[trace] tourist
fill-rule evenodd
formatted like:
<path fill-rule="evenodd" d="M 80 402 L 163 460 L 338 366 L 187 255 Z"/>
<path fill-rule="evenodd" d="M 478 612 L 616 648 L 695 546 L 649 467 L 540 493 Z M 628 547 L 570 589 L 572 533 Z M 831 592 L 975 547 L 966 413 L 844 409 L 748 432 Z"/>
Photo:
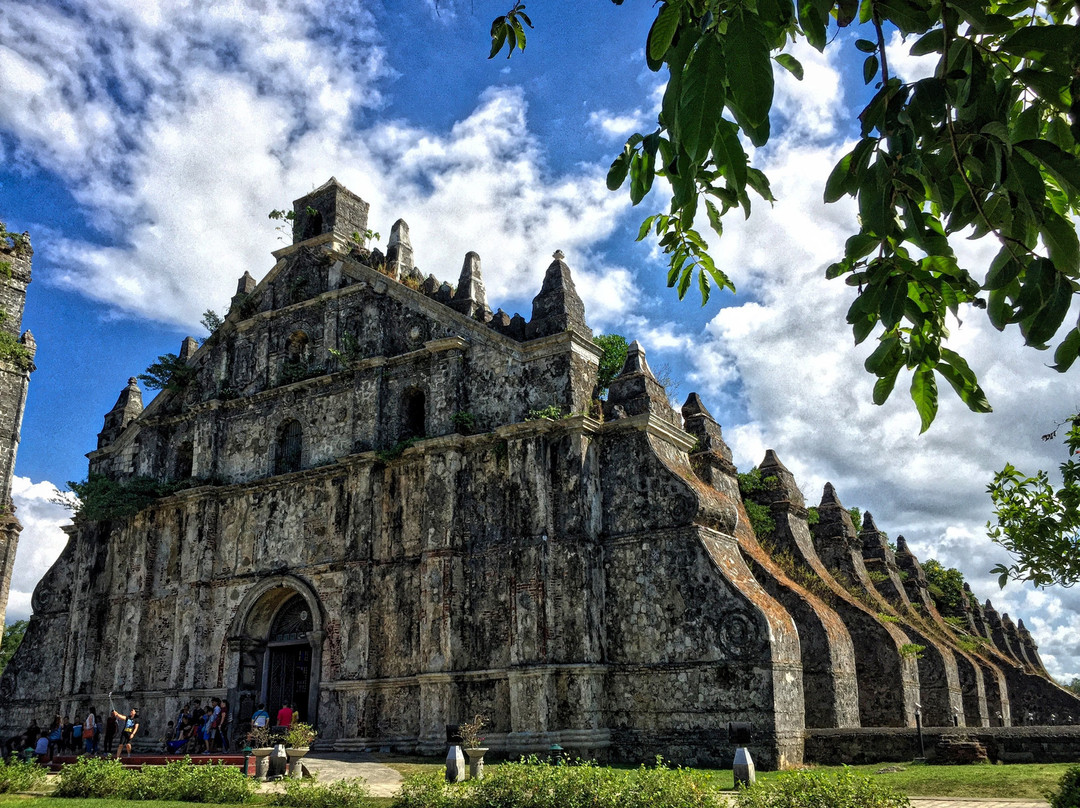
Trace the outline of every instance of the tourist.
<path fill-rule="evenodd" d="M 115 715 L 111 712 L 106 720 L 104 734 L 104 753 L 107 757 L 112 754 L 112 744 L 118 728 L 118 723 Z"/>
<path fill-rule="evenodd" d="M 34 751 L 40 764 L 44 765 L 48 762 L 50 746 L 49 733 L 41 729 Z"/>
<path fill-rule="evenodd" d="M 290 720 L 290 724 L 295 724 L 300 722 L 300 716 L 298 707 L 296 703 L 292 702 L 290 705 L 292 710 L 292 715 Z"/>
<path fill-rule="evenodd" d="M 83 741 L 86 755 L 93 755 L 96 751 L 96 742 L 98 730 L 95 709 L 91 706 L 83 723 L 81 737 Z"/>
<path fill-rule="evenodd" d="M 54 717 L 47 736 L 49 741 L 48 752 L 50 760 L 56 755 L 60 747 L 63 735 L 63 719 L 58 713 Z"/>
<path fill-rule="evenodd" d="M 124 721 L 121 733 L 121 739 L 118 745 L 116 755 L 116 760 L 120 758 L 126 746 L 128 758 L 132 753 L 132 742 L 139 730 L 138 712 L 136 708 L 131 708 L 127 717 L 115 710 L 112 710 L 113 717 L 120 721 Z"/>
<path fill-rule="evenodd" d="M 229 738 L 229 726 L 232 722 L 232 717 L 229 713 L 229 699 L 221 699 L 221 752 L 228 752 L 231 745 Z"/>
<path fill-rule="evenodd" d="M 80 721 L 72 726 L 71 739 L 72 747 L 72 751 L 77 753 L 82 745 L 82 738 L 83 722 Z"/>
<path fill-rule="evenodd" d="M 252 717 L 252 728 L 263 728 L 268 726 L 270 717 L 268 712 L 266 711 L 264 703 L 259 703 Z"/>
<path fill-rule="evenodd" d="M 64 716 L 62 720 L 62 727 L 60 743 L 60 749 L 62 753 L 75 752 L 75 747 L 73 740 L 73 732 L 74 728 L 69 716 Z"/>
<path fill-rule="evenodd" d="M 161 738 L 160 741 L 162 745 L 162 751 L 167 754 L 170 752 L 169 743 L 175 739 L 175 726 L 174 721 L 169 720 L 165 732 Z"/>
<path fill-rule="evenodd" d="M 277 714 L 277 726 L 287 727 L 292 723 L 293 717 L 293 712 L 288 702 L 285 702 Z"/>

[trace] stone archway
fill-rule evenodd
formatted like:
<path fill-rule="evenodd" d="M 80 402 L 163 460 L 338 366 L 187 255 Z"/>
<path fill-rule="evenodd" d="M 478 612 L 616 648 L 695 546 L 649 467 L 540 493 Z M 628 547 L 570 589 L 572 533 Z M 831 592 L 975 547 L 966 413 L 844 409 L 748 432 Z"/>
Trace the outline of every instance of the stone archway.
<path fill-rule="evenodd" d="M 302 720 L 316 723 L 322 655 L 324 617 L 318 597 L 309 585 L 295 576 L 283 575 L 265 579 L 248 591 L 235 613 L 228 637 L 229 700 L 236 706 L 238 722 L 248 720 L 259 702 L 266 703 L 273 719 L 283 701 L 297 702 Z"/>

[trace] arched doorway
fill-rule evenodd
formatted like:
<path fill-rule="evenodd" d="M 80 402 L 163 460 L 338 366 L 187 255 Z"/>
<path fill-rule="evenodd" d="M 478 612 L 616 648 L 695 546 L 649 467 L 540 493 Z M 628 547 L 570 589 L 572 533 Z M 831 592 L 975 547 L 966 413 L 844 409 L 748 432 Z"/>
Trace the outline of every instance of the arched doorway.
<path fill-rule="evenodd" d="M 236 611 L 228 643 L 231 657 L 228 668 L 233 686 L 229 688 L 229 699 L 237 706 L 237 720 L 244 721 L 250 717 L 258 703 L 265 703 L 272 719 L 276 717 L 277 710 L 286 703 L 295 704 L 303 721 L 317 722 L 318 689 L 321 673 L 323 618 L 318 600 L 312 587 L 294 576 L 276 576 L 261 582 L 249 591 Z"/>

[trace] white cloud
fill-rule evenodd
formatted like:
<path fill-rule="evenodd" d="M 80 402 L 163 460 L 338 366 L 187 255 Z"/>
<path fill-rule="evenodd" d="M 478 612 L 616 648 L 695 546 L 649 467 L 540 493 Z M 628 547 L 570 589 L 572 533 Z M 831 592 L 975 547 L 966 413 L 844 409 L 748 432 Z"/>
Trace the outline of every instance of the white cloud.
<path fill-rule="evenodd" d="M 588 123 L 608 139 L 613 140 L 622 140 L 634 132 L 640 130 L 643 124 L 643 114 L 639 108 L 629 113 L 616 114 L 606 110 L 594 111 L 589 114 Z"/>
<path fill-rule="evenodd" d="M 12 483 L 12 495 L 17 517 L 23 526 L 19 541 L 11 583 L 6 615 L 7 622 L 29 618 L 31 611 L 31 597 L 36 584 L 57 558 L 67 543 L 67 537 L 60 526 L 70 522 L 71 512 L 64 507 L 49 501 L 56 497 L 56 487 L 46 480 L 35 484 L 29 478 L 14 476 Z"/>
<path fill-rule="evenodd" d="M 222 309 L 245 268 L 258 277 L 273 264 L 268 253 L 281 245 L 266 215 L 333 175 L 372 204 L 372 228 L 388 236 L 390 223 L 402 216 L 409 222 L 418 265 L 442 279 L 455 281 L 465 252 L 476 249 L 483 257 L 490 302 L 495 306 L 532 298 L 554 249 L 562 249 L 575 270 L 591 314 L 601 321 L 624 311 L 635 290 L 628 270 L 585 267 L 593 245 L 611 233 L 627 202 L 607 192 L 601 167 L 553 177 L 527 124 L 524 94 L 514 87 L 491 88 L 481 96 L 475 109 L 446 132 L 433 132 L 390 119 L 355 128 L 355 114 L 380 103 L 378 80 L 387 73 L 370 16 L 354 7 L 336 21 L 335 45 L 313 40 L 314 31 L 339 5 L 309 2 L 254 11 L 239 3 L 214 6 L 211 14 L 189 9 L 163 14 L 154 6 L 85 8 L 69 17 L 28 4 L 10 15 L 0 38 L 12 48 L 0 85 L 8 101 L 0 111 L 0 127 L 14 133 L 22 151 L 61 173 L 97 225 L 114 240 L 111 246 L 61 239 L 51 281 L 136 315 L 192 325 L 207 306 Z M 109 34 L 127 38 L 131 47 L 102 49 L 94 45 Z M 109 75 L 117 79 L 119 91 L 106 85 Z"/>
<path fill-rule="evenodd" d="M 886 56 L 891 72 L 906 82 L 913 82 L 925 78 L 933 76 L 939 58 L 933 54 L 921 56 L 915 56 L 910 53 L 910 49 L 917 37 L 904 38 L 899 31 L 894 30 L 886 47 Z"/>

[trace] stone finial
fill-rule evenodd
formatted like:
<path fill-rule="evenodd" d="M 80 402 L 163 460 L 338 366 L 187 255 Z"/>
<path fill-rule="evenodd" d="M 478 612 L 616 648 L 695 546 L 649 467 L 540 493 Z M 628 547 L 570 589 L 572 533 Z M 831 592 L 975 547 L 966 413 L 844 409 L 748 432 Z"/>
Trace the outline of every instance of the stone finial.
<path fill-rule="evenodd" d="M 434 294 L 434 299 L 445 304 L 449 304 L 453 298 L 453 292 L 452 288 L 448 282 L 442 282 Z"/>
<path fill-rule="evenodd" d="M 627 356 L 619 375 L 628 375 L 638 373 L 643 373 L 655 379 L 646 359 L 645 352 L 638 341 L 634 339 L 628 348 L 627 352 Z"/>
<path fill-rule="evenodd" d="M 490 323 L 493 328 L 500 329 L 505 329 L 509 327 L 510 323 L 510 316 L 500 307 L 494 314 Z"/>
<path fill-rule="evenodd" d="M 237 286 L 237 295 L 246 295 L 250 294 L 255 290 L 257 283 L 254 277 L 246 270 L 243 275 L 239 278 Z"/>
<path fill-rule="evenodd" d="M 648 365 L 644 351 L 636 339 L 629 346 L 626 360 L 622 369 L 609 386 L 607 399 L 604 405 L 604 416 L 614 415 L 616 405 L 628 416 L 633 416 L 648 412 L 659 415 L 673 424 L 679 424 L 678 420 L 666 396 L 663 386 L 659 384 Z"/>
<path fill-rule="evenodd" d="M 564 253 L 559 249 L 557 249 L 552 256 L 556 261 L 560 261 L 564 259 Z"/>
<path fill-rule="evenodd" d="M 98 449 L 108 446 L 116 440 L 129 423 L 137 418 L 143 409 L 142 396 L 135 377 L 130 377 L 127 386 L 120 394 L 114 406 L 105 416 L 103 429 L 98 436 Z"/>
<path fill-rule="evenodd" d="M 469 317 L 485 320 L 491 316 L 486 303 L 486 293 L 482 278 L 480 266 L 480 258 L 477 253 L 470 251 L 464 258 L 456 292 L 450 305 L 456 310 Z"/>
<path fill-rule="evenodd" d="M 732 456 L 730 449 L 723 440 L 721 427 L 709 412 L 696 392 L 691 392 L 681 409 L 683 420 L 683 429 L 695 437 L 698 443 L 697 451 L 717 454 L 730 463 Z"/>
<path fill-rule="evenodd" d="M 910 600 L 914 603 L 920 604 L 928 611 L 936 606 L 930 593 L 925 573 L 916 556 L 912 553 L 904 536 L 899 534 L 896 541 L 897 548 L 894 556 L 897 566 L 906 576 L 901 576 L 905 590 Z"/>
<path fill-rule="evenodd" d="M 837 569 L 854 578 L 861 561 L 861 547 L 849 512 L 844 508 L 832 484 L 828 481 L 824 487 L 822 497 L 818 507 L 819 521 L 810 527 L 816 551 L 827 567 Z"/>
<path fill-rule="evenodd" d="M 759 465 L 759 471 L 763 479 L 770 478 L 776 483 L 769 483 L 761 493 L 763 497 L 759 500 L 762 504 L 766 502 L 788 502 L 799 508 L 805 508 L 805 501 L 796 483 L 793 475 L 783 464 L 773 449 L 767 449 L 764 459 Z"/>
<path fill-rule="evenodd" d="M 36 341 L 31 331 L 27 328 L 22 334 L 19 341 L 26 349 L 32 357 L 36 354 L 36 350 L 37 346 Z"/>
<path fill-rule="evenodd" d="M 433 274 L 429 274 L 422 282 L 420 288 L 421 293 L 429 297 L 433 297 L 440 287 L 440 284 L 438 280 Z"/>
<path fill-rule="evenodd" d="M 532 316 L 526 328 L 526 338 L 531 339 L 552 335 L 568 330 L 574 330 L 591 339 L 592 332 L 586 324 L 584 306 L 575 288 L 569 267 L 559 256 L 547 268 L 540 293 L 533 299 Z"/>
<path fill-rule="evenodd" d="M 198 341 L 193 336 L 187 336 L 182 342 L 179 354 L 179 360 L 186 362 L 195 354 L 199 347 Z"/>
<path fill-rule="evenodd" d="M 897 537 L 896 543 L 897 547 L 896 552 L 897 555 L 904 554 L 909 555 L 913 555 L 904 536 L 902 534 Z"/>
<path fill-rule="evenodd" d="M 519 341 L 524 341 L 526 337 L 527 323 L 521 314 L 517 313 L 511 318 L 509 333 L 510 336 Z"/>
<path fill-rule="evenodd" d="M 386 261 L 387 267 L 393 271 L 394 277 L 398 279 L 409 274 L 413 268 L 413 252 L 407 223 L 402 219 L 398 219 L 392 226 L 387 245 Z"/>

